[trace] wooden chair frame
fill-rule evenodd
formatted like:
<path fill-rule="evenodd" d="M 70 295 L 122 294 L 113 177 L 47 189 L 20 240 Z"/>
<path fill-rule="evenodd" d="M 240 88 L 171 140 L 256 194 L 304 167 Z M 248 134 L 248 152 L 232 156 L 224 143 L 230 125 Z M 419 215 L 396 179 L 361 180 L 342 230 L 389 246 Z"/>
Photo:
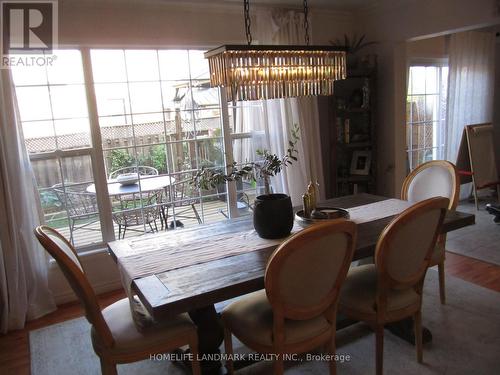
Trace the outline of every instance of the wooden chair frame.
<path fill-rule="evenodd" d="M 84 308 L 86 317 L 97 335 L 99 345 L 94 345 L 94 350 L 100 359 L 102 375 L 117 375 L 116 365 L 134 362 L 148 358 L 152 354 L 168 352 L 188 344 L 194 357 L 192 364 L 193 374 L 200 374 L 199 363 L 197 359 L 198 347 L 198 339 L 196 331 L 186 332 L 166 342 L 141 350 L 131 350 L 117 354 L 112 351 L 115 344 L 113 336 L 103 316 L 96 296 L 86 276 L 78 255 L 76 251 L 69 241 L 57 231 L 47 226 L 39 226 L 34 231 L 36 237 L 49 254 L 55 259 Z M 55 236 L 70 248 L 76 260 L 72 259 L 49 237 L 49 233 Z"/>
<path fill-rule="evenodd" d="M 426 169 L 433 167 L 441 167 L 446 169 L 450 174 L 453 180 L 452 192 L 448 209 L 452 211 L 455 211 L 458 204 L 460 192 L 460 179 L 458 170 L 454 164 L 445 160 L 433 160 L 422 164 L 415 168 L 404 180 L 401 192 L 401 199 L 408 200 L 409 188 L 413 180 L 418 174 Z M 432 257 L 431 259 L 430 268 L 436 265 L 438 266 L 440 301 L 442 305 L 446 303 L 445 286 L 445 270 L 444 266 L 445 258 L 445 251 L 444 249 L 443 255 L 438 261 L 432 262 Z M 440 246 L 445 249 L 446 240 L 446 234 L 440 234 L 436 243 Z"/>
<path fill-rule="evenodd" d="M 327 223 L 312 226 L 296 234 L 279 246 L 271 256 L 268 262 L 265 275 L 265 285 L 266 293 L 273 310 L 273 347 L 265 346 L 247 339 L 242 340 L 249 348 L 262 353 L 274 353 L 278 355 L 274 363 L 274 374 L 282 374 L 284 370 L 283 354 L 303 353 L 326 344 L 329 354 L 334 356 L 336 348 L 335 344 L 336 322 L 336 317 L 340 287 L 345 279 L 352 259 L 356 241 L 357 228 L 355 223 L 347 220 L 339 220 L 334 223 Z M 333 232 L 346 234 L 348 239 L 347 247 L 335 282 L 326 296 L 317 305 L 301 308 L 287 305 L 280 297 L 279 286 L 279 275 L 284 263 L 294 250 L 307 245 L 310 240 Z M 316 317 L 323 314 L 331 326 L 329 330 L 310 340 L 292 344 L 285 344 L 285 319 L 305 320 Z M 229 328 L 225 324 L 225 343 L 226 353 L 233 353 L 232 346 L 232 334 Z M 334 360 L 329 362 L 330 374 L 336 374 L 336 365 Z M 229 373 L 233 373 L 232 360 L 226 362 Z"/>
<path fill-rule="evenodd" d="M 350 318 L 366 322 L 374 329 L 376 337 L 376 374 L 381 375 L 383 371 L 383 346 L 384 324 L 402 320 L 410 317 L 414 318 L 415 341 L 418 362 L 421 363 L 423 358 L 422 347 L 422 331 L 421 320 L 422 290 L 425 277 L 435 245 L 449 205 L 449 199 L 441 197 L 436 197 L 419 202 L 404 211 L 386 226 L 380 237 L 375 250 L 375 263 L 377 270 L 377 288 L 375 314 L 369 314 L 344 307 L 340 308 L 341 312 Z M 437 226 L 431 243 L 422 264 L 414 275 L 405 280 L 395 280 L 388 273 L 385 261 L 387 255 L 391 249 L 390 244 L 395 233 L 414 217 L 433 209 L 440 209 L 441 211 Z M 388 311 L 387 291 L 395 287 L 413 287 L 415 291 L 420 297 L 417 303 L 398 310 Z"/>

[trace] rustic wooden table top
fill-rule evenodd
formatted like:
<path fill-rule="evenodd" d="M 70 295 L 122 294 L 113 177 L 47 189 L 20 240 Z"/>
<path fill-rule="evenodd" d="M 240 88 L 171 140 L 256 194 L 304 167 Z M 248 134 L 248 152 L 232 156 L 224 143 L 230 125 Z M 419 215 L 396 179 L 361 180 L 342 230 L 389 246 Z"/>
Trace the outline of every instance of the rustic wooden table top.
<path fill-rule="evenodd" d="M 119 265 L 122 272 L 132 280 L 132 287 L 148 310 L 156 318 L 169 316 L 203 307 L 264 288 L 264 274 L 267 260 L 281 241 L 260 239 L 253 232 L 251 216 L 233 220 L 227 220 L 217 223 L 138 237 L 128 240 L 115 241 L 108 244 L 111 255 Z M 354 256 L 355 260 L 373 255 L 379 235 L 395 215 L 392 211 L 399 204 L 398 213 L 405 203 L 401 201 L 367 194 L 360 194 L 327 200 L 323 205 L 351 209 L 359 206 L 370 205 L 365 208 L 353 209 L 356 217 L 366 219 L 358 221 L 358 238 Z M 448 212 L 442 230 L 443 234 L 475 223 L 474 215 L 460 212 Z"/>

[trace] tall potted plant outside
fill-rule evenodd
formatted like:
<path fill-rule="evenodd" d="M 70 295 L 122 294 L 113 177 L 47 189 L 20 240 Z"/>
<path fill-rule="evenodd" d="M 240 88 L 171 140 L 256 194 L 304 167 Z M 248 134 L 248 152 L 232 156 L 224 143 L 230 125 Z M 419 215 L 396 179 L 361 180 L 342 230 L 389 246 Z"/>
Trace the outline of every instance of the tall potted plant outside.
<path fill-rule="evenodd" d="M 288 195 L 281 193 L 271 193 L 270 182 L 270 178 L 277 175 L 285 168 L 293 164 L 297 159 L 298 152 L 296 147 L 299 140 L 299 127 L 296 125 L 291 131 L 287 150 L 285 155 L 281 157 L 266 150 L 257 150 L 257 153 L 261 160 L 254 162 L 246 163 L 239 167 L 236 162 L 227 166 L 227 174 L 217 170 L 202 168 L 197 172 L 193 179 L 193 184 L 199 188 L 209 190 L 214 188 L 229 181 L 236 181 L 244 179 L 255 181 L 262 180 L 264 185 L 265 194 L 256 197 L 254 205 L 254 213 L 253 220 L 255 228 L 260 237 L 269 239 L 282 238 L 290 234 L 293 224 L 293 212 L 291 200 Z"/>

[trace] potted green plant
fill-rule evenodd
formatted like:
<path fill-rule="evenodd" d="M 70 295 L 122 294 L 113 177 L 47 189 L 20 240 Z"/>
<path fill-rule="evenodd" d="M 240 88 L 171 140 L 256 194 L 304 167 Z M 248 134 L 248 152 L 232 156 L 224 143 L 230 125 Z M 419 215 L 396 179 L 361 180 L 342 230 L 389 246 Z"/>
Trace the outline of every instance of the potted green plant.
<path fill-rule="evenodd" d="M 290 138 L 286 154 L 281 157 L 266 150 L 257 150 L 257 153 L 262 160 L 246 163 L 240 167 L 236 161 L 227 166 L 228 173 L 219 170 L 209 169 L 203 167 L 197 172 L 193 178 L 193 183 L 196 187 L 207 190 L 213 189 L 229 181 L 238 181 L 243 179 L 255 181 L 262 180 L 264 185 L 265 194 L 256 197 L 254 205 L 254 215 L 253 220 L 255 229 L 261 238 L 281 238 L 287 236 L 290 232 L 293 226 L 293 212 L 291 200 L 288 195 L 280 193 L 271 193 L 270 182 L 270 178 L 280 173 L 283 168 L 293 164 L 297 159 L 297 144 L 299 140 L 299 128 L 297 125 L 290 131 Z"/>
<path fill-rule="evenodd" d="M 347 54 L 347 63 L 348 69 L 356 69 L 358 66 L 359 51 L 371 45 L 377 44 L 378 43 L 373 41 L 369 42 L 365 42 L 365 34 L 359 37 L 355 34 L 351 39 L 347 34 L 344 34 L 344 40 L 338 38 L 335 40 L 331 40 L 330 44 L 336 47 L 345 47 Z"/>

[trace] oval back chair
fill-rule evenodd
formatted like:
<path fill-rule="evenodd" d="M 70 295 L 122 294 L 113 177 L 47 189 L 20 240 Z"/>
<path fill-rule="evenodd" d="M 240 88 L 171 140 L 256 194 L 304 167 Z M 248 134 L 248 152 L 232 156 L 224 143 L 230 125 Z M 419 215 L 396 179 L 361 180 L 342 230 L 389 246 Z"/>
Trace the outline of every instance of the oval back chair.
<path fill-rule="evenodd" d="M 457 169 L 453 163 L 443 160 L 433 160 L 420 165 L 409 174 L 404 181 L 401 193 L 401 199 L 413 202 L 418 202 L 432 197 L 441 196 L 448 198 L 450 201 L 448 209 L 455 210 L 458 204 L 460 185 L 460 181 Z M 444 268 L 446 235 L 440 235 L 436 244 L 435 250 L 431 259 L 430 267 L 438 265 L 440 300 L 443 305 L 446 301 L 445 292 L 445 270 Z"/>
<path fill-rule="evenodd" d="M 365 321 L 374 327 L 376 335 L 376 375 L 381 375 L 383 367 L 383 337 L 385 324 L 413 317 L 415 324 L 415 337 L 418 362 L 422 362 L 422 340 L 421 319 L 422 291 L 425 275 L 428 268 L 432 252 L 443 222 L 449 202 L 448 198 L 436 197 L 417 203 L 404 211 L 388 224 L 380 236 L 375 253 L 375 264 L 368 264 L 352 268 L 349 272 L 341 294 L 339 310 L 348 317 L 357 320 Z"/>
<path fill-rule="evenodd" d="M 404 180 L 401 193 L 401 199 L 413 202 L 418 202 L 430 198 L 440 196 L 448 198 L 450 201 L 448 209 L 452 210 L 456 209 L 459 197 L 460 182 L 458 172 L 456 166 L 452 163 L 445 160 L 433 160 L 422 164 L 415 168 Z"/>
<path fill-rule="evenodd" d="M 84 308 L 86 318 L 92 326 L 91 333 L 94 350 L 100 359 L 102 373 L 106 375 L 117 375 L 116 364 L 133 362 L 148 358 L 153 354 L 168 352 L 184 345 L 189 345 L 194 356 L 193 365 L 193 373 L 199 374 L 199 365 L 196 359 L 198 343 L 196 327 L 185 313 L 160 324 L 152 325 L 146 329 L 139 331 L 134 322 L 128 298 L 116 302 L 101 311 L 97 298 L 87 278 L 77 253 L 73 246 L 57 231 L 47 226 L 39 226 L 34 231 L 35 235 L 44 248 L 56 261 Z"/>
<path fill-rule="evenodd" d="M 296 234 L 279 246 L 269 259 L 265 274 L 265 290 L 253 293 L 235 302 L 226 308 L 222 315 L 225 328 L 226 353 L 232 353 L 231 333 L 252 349 L 264 353 L 275 353 L 274 374 L 280 374 L 284 372 L 283 355 L 289 353 L 303 353 L 326 344 L 333 359 L 335 348 L 336 316 L 339 292 L 352 260 L 356 238 L 356 224 L 346 220 L 339 220 L 332 223 L 314 225 Z M 335 360 L 330 360 L 330 374 L 336 373 Z M 232 362 L 228 360 L 228 371 L 232 373 Z"/>

